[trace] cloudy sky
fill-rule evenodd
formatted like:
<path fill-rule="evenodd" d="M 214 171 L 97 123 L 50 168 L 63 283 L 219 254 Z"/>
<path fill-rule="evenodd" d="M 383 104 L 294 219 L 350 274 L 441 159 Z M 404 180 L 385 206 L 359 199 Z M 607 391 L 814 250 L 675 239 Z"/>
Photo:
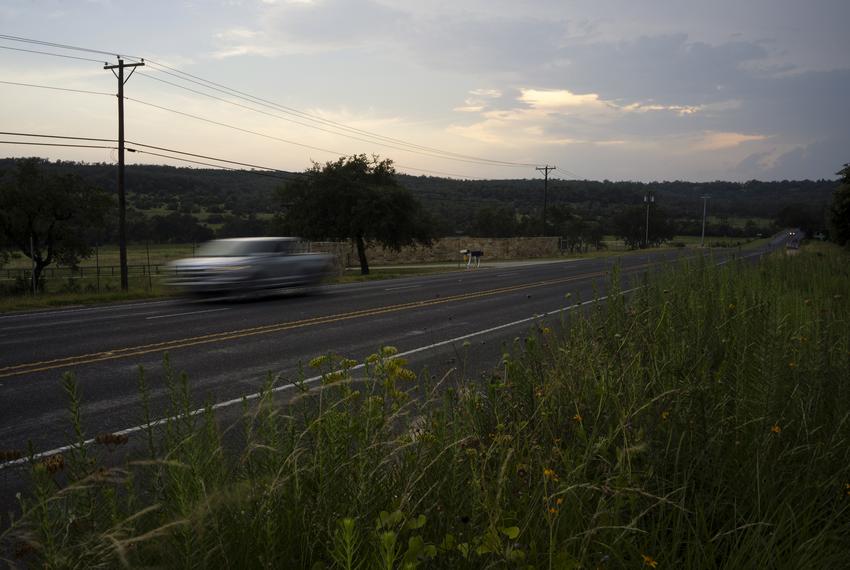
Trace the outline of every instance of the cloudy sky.
<path fill-rule="evenodd" d="M 114 53 L 149 61 L 126 84 L 126 134 L 128 141 L 292 171 L 354 152 L 392 157 L 400 171 L 472 178 L 531 178 L 540 176 L 533 166 L 555 165 L 555 177 L 624 180 L 719 180 L 830 178 L 850 159 L 850 113 L 845 109 L 850 88 L 850 0 L 418 0 L 209 0 L 205 1 L 3 0 L 0 10 L 0 131 L 114 139 L 117 131 L 116 79 L 97 62 L 115 62 Z M 25 146 L 1 143 L 0 156 L 36 155 L 93 162 L 115 162 L 116 150 Z M 186 163 L 137 152 L 127 162 Z M 87 48 L 92 52 L 15 41 L 11 36 Z M 84 58 L 74 59 L 21 51 L 39 51 Z M 36 139 L 1 135 L 3 141 Z"/>

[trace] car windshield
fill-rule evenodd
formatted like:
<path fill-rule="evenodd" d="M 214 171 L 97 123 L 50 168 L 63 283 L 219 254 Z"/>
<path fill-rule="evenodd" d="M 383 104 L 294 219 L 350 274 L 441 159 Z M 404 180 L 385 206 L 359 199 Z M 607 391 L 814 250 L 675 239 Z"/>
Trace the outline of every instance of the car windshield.
<path fill-rule="evenodd" d="M 199 248 L 196 255 L 202 257 L 233 257 L 246 256 L 254 254 L 270 253 L 275 252 L 278 247 L 278 242 L 274 241 L 260 240 L 215 240 L 204 244 Z"/>

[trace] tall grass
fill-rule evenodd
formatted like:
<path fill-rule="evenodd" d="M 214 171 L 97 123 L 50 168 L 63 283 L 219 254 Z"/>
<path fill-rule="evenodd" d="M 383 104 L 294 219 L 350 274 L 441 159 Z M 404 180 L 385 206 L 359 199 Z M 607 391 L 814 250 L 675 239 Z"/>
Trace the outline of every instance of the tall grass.
<path fill-rule="evenodd" d="M 505 348 L 502 362 L 485 381 L 413 372 L 388 346 L 368 358 L 363 369 L 339 355 L 319 356 L 309 364 L 324 377 L 318 388 L 292 378 L 299 395 L 285 406 L 273 400 L 271 378 L 258 405 L 245 405 L 242 423 L 224 430 L 212 413 L 190 415 L 187 378 L 167 371 L 173 419 L 141 436 L 137 458 L 118 467 L 104 466 L 100 448 L 32 462 L 33 488 L 22 501 L 23 516 L 3 537 L 8 564 L 54 567 L 162 566 L 180 568 L 845 568 L 850 566 L 850 257 L 823 246 L 792 257 L 778 255 L 753 266 L 698 261 L 672 268 L 629 296 L 612 295 L 583 315 L 576 312 L 567 323 L 543 322 Z M 75 382 L 64 379 L 79 440 L 84 438 Z M 101 434 L 99 447 L 111 449 L 125 442 L 113 434 Z M 150 426 L 146 381 L 141 375 L 142 414 Z"/>

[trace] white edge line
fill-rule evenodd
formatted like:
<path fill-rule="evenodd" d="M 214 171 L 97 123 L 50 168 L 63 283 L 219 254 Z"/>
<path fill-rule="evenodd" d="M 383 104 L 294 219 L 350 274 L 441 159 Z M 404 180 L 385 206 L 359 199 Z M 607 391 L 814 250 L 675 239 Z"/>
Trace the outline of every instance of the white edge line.
<path fill-rule="evenodd" d="M 146 320 L 169 318 L 183 316 L 222 311 L 229 310 L 229 307 L 223 307 L 225 308 L 220 308 L 188 312 L 173 314 L 151 316 L 146 318 Z"/>
<path fill-rule="evenodd" d="M 570 311 L 576 308 L 606 300 L 610 296 L 606 295 L 592 300 L 574 304 L 541 314 L 536 315 L 435 343 L 396 354 L 391 359 L 400 358 L 442 346 L 529 322 L 548 316 Z M 50 456 L 94 443 L 95 439 L 91 438 L 80 443 L 68 445 L 37 453 L 25 458 L 0 463 L 0 470 L 17 465 L 25 464 L 30 461 Z M 112 433 L 116 435 L 127 435 L 147 429 L 159 426 L 185 416 L 181 415 L 162 418 L 149 423 L 126 428 Z M 217 403 L 211 406 L 210 410 L 217 410 L 262 397 L 265 392 L 256 392 L 248 395 Z M 297 384 L 288 384 L 271 389 L 268 393 L 275 393 L 293 389 Z M 301 386 L 314 383 L 322 379 L 324 375 L 318 375 L 304 380 L 297 385 Z M 190 412 L 187 417 L 193 417 L 205 413 L 208 408 L 200 408 Z M 642 286 L 622 291 L 621 295 L 629 293 L 644 288 Z M 365 363 L 361 363 L 348 369 L 352 371 L 361 369 L 365 367 Z M 740 259 L 764 254 L 760 252 L 745 256 L 736 257 L 732 259 Z M 732 260 L 726 260 L 716 265 L 722 265 Z"/>

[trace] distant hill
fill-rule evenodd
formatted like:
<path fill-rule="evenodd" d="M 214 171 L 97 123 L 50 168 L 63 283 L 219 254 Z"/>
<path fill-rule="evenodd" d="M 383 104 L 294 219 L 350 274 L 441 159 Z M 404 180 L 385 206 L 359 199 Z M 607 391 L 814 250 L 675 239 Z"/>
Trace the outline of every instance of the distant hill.
<path fill-rule="evenodd" d="M 813 220 L 822 220 L 824 211 L 837 184 L 835 180 L 762 182 L 755 180 L 743 183 L 717 181 L 700 183 L 683 181 L 649 183 L 576 180 L 550 180 L 547 199 L 554 212 L 561 207 L 575 217 L 603 225 L 624 208 L 641 205 L 648 189 L 654 191 L 657 205 L 666 215 L 691 228 L 702 215 L 702 195 L 710 195 L 709 212 L 715 218 L 736 220 L 751 219 L 760 227 L 794 211 L 802 211 Z M 125 171 L 129 205 L 147 218 L 167 215 L 171 212 L 192 216 L 216 230 L 235 218 L 269 220 L 276 209 L 274 189 L 286 182 L 282 177 L 273 177 L 257 172 L 142 165 L 129 165 Z M 467 181 L 435 177 L 399 175 L 400 182 L 417 196 L 433 216 L 441 234 L 471 233 L 475 231 L 476 220 L 480 212 L 509 209 L 517 218 L 540 219 L 543 201 L 543 183 L 542 179 L 484 180 Z M 49 163 L 51 169 L 75 172 L 92 183 L 112 192 L 116 192 L 116 168 L 113 164 L 63 162 Z M 0 159 L 0 172 L 10 170 L 13 159 Z"/>

